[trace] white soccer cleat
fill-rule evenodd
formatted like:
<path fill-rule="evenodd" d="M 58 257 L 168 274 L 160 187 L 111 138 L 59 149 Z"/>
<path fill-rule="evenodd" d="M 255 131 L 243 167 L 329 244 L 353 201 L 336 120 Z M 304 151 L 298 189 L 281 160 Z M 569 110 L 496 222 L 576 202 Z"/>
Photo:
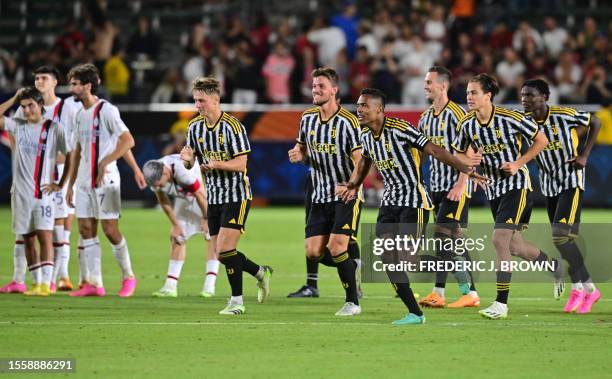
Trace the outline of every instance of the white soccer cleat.
<path fill-rule="evenodd" d="M 490 307 L 483 309 L 478 312 L 483 318 L 492 319 L 506 319 L 508 314 L 508 308 L 507 304 L 499 303 L 501 302 L 494 301 Z"/>
<path fill-rule="evenodd" d="M 334 314 L 337 316 L 353 316 L 357 315 L 361 313 L 361 307 L 351 302 L 346 302 L 342 307 L 342 308 Z"/>
<path fill-rule="evenodd" d="M 175 298 L 179 295 L 176 289 L 170 289 L 163 287 L 161 289 L 157 291 L 152 294 L 153 297 L 162 298 Z"/>
<path fill-rule="evenodd" d="M 257 294 L 257 299 L 259 303 L 263 303 L 268 297 L 270 293 L 270 279 L 273 272 L 272 268 L 268 266 L 262 266 L 264 271 L 262 279 L 257 282 L 258 291 Z"/>
<path fill-rule="evenodd" d="M 226 307 L 218 313 L 224 315 L 239 315 L 244 314 L 246 310 L 243 304 L 239 304 L 233 303 L 230 301 Z"/>
<path fill-rule="evenodd" d="M 563 275 L 563 265 L 561 260 L 554 260 L 558 263 L 556 269 L 553 273 L 554 280 L 553 287 L 553 296 L 555 300 L 560 300 L 560 299 L 564 293 L 565 289 L 565 285 Z"/>

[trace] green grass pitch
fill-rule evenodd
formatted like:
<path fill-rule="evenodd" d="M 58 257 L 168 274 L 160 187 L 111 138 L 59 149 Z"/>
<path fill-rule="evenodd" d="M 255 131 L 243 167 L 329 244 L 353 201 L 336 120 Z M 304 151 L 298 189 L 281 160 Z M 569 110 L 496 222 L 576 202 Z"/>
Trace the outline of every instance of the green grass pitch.
<path fill-rule="evenodd" d="M 426 309 L 427 323 L 419 326 L 395 327 L 389 323 L 406 312 L 388 284 L 365 284 L 361 315 L 350 319 L 333 317 L 344 301 L 335 269 L 320 268 L 321 299 L 287 299 L 285 295 L 305 282 L 303 246 L 303 208 L 254 208 L 249 215 L 246 232 L 239 248 L 257 263 L 271 265 L 274 269 L 271 298 L 264 304 L 257 304 L 255 281 L 247 274 L 244 279 L 247 314 L 239 317 L 217 315 L 230 293 L 223 270 L 219 276 L 216 298 L 204 299 L 196 296 L 201 289 L 205 264 L 203 239 L 197 238 L 190 241 L 177 299 L 156 299 L 149 295 L 162 285 L 166 274 L 169 245 L 169 224 L 160 210 L 126 209 L 120 224 L 127 239 L 139 284 L 135 297 L 125 299 L 117 298 L 120 276 L 108 243 L 103 237 L 103 266 L 107 297 L 70 299 L 65 293 L 46 298 L 26 298 L 20 295 L 0 295 L 0 358 L 76 358 L 76 373 L 64 376 L 105 378 L 208 377 L 326 378 L 333 377 L 505 377 L 509 378 L 612 377 L 609 345 L 612 335 L 612 284 L 600 285 L 604 297 L 589 315 L 567 315 L 562 313 L 563 301 L 552 300 L 552 284 L 512 284 L 510 299 L 510 320 L 492 321 L 479 318 L 475 309 Z M 4 284 L 11 279 L 13 237 L 10 228 L 10 210 L 4 207 L 0 212 L 0 281 Z M 583 222 L 609 222 L 612 218 L 611 211 L 584 210 Z M 494 298 L 494 283 L 481 283 L 478 288 L 485 306 Z M 489 209 L 473 209 L 470 221 L 490 221 Z M 71 277 L 76 283 L 78 266 L 74 251 L 77 234 L 74 228 Z M 457 298 L 458 292 L 451 276 L 447 289 L 447 299 Z M 377 210 L 366 210 L 361 221 L 374 222 Z M 430 290 L 432 284 L 414 284 L 415 290 L 423 295 Z M 544 212 L 539 210 L 534 213 L 533 221 L 545 222 Z M 40 377 L 40 373 L 22 376 Z"/>

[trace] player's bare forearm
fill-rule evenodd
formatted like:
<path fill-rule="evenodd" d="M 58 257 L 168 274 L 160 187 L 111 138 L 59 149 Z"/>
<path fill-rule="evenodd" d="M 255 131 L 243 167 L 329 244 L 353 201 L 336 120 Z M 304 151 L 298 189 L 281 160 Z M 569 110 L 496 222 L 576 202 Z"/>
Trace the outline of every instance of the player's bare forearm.
<path fill-rule="evenodd" d="M 462 173 L 469 174 L 471 171 L 470 166 L 462 162 L 462 160 L 457 157 L 446 150 L 430 142 L 428 142 L 423 149 L 424 152 L 430 155 L 436 159 L 448 165 L 453 167 Z"/>
<path fill-rule="evenodd" d="M 72 152 L 67 152 L 65 156 L 64 169 L 62 175 L 58 184 L 61 188 L 63 188 L 67 180 L 70 178 L 72 170 Z"/>
<path fill-rule="evenodd" d="M 0 105 L 0 129 L 4 129 L 4 120 L 2 116 L 3 116 L 5 112 L 11 108 L 14 104 L 17 98 L 17 97 L 21 90 L 15 93 L 11 98 L 1 104 Z"/>
<path fill-rule="evenodd" d="M 207 208 L 208 206 L 205 194 L 203 189 L 201 188 L 193 194 L 195 197 L 204 219 L 208 219 L 207 212 Z"/>
<path fill-rule="evenodd" d="M 361 147 L 358 149 L 353 150 L 352 155 L 352 159 L 356 168 L 359 167 L 360 164 L 363 158 L 362 151 Z M 357 178 L 357 171 L 358 170 L 354 169 L 351 175 L 349 182 L 355 183 Z"/>
<path fill-rule="evenodd" d="M 545 148 L 548 143 L 548 140 L 544 134 L 540 132 L 538 132 L 535 137 L 533 141 L 534 142 L 528 149 L 515 163 L 520 167 L 525 165 L 533 159 Z"/>
<path fill-rule="evenodd" d="M 158 201 L 162 209 L 166 215 L 173 226 L 179 225 L 170 200 L 163 192 L 157 191 L 155 193 Z"/>
<path fill-rule="evenodd" d="M 139 173 L 142 171 L 141 170 L 136 161 L 132 151 L 130 147 L 127 151 L 122 157 L 127 163 L 130 167 L 134 173 Z"/>
<path fill-rule="evenodd" d="M 135 144 L 133 137 L 130 132 L 126 131 L 119 136 L 115 150 L 102 160 L 107 164 L 117 160 L 125 155 Z"/>
<path fill-rule="evenodd" d="M 244 172 L 247 167 L 247 154 L 244 154 L 227 161 L 210 161 L 209 166 L 213 169 L 224 171 L 237 172 Z"/>
<path fill-rule="evenodd" d="M 72 164 L 70 168 L 69 179 L 69 186 L 71 189 L 76 180 L 78 169 L 79 163 L 80 165 L 81 153 L 81 148 L 79 143 L 77 143 L 74 151 L 71 152 L 71 158 Z"/>
<path fill-rule="evenodd" d="M 363 155 L 359 161 L 358 161 L 356 166 L 352 173 L 350 182 L 351 184 L 350 188 L 356 188 L 360 186 L 363 182 L 367 176 L 372 164 L 372 159 Z"/>
<path fill-rule="evenodd" d="M 585 144 L 584 142 L 584 147 L 580 155 L 586 158 L 588 158 L 594 145 L 595 145 L 599 131 L 600 131 L 601 125 L 600 121 L 595 116 L 591 116 L 591 121 L 589 125 L 587 138 Z"/>

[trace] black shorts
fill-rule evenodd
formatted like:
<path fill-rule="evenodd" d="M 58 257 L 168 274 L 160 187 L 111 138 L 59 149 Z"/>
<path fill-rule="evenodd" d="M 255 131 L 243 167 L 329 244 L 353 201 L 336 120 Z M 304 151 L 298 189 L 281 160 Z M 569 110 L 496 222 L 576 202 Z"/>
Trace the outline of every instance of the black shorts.
<path fill-rule="evenodd" d="M 251 200 L 244 200 L 240 202 L 235 202 L 216 205 L 208 204 L 208 221 L 209 233 L 212 237 L 218 235 L 220 228 L 227 228 L 236 229 L 244 232 L 246 222 L 250 206 Z"/>
<path fill-rule="evenodd" d="M 321 235 L 338 234 L 356 236 L 363 202 L 357 198 L 347 203 L 340 201 L 325 203 L 312 203 L 310 211 L 307 221 L 305 231 L 306 238 Z"/>
<path fill-rule="evenodd" d="M 466 228 L 468 221 L 468 213 L 470 198 L 464 193 L 459 201 L 452 201 L 447 198 L 448 191 L 441 192 L 432 192 L 432 199 L 436 212 L 436 216 L 435 220 L 436 224 L 447 226 L 453 229 L 459 227 Z"/>
<path fill-rule="evenodd" d="M 582 203 L 583 191 L 578 188 L 574 188 L 563 191 L 557 195 L 552 197 L 546 197 L 547 207 L 547 211 L 550 223 L 565 230 L 569 230 L 569 233 L 575 236 L 578 235 L 581 211 Z"/>
<path fill-rule="evenodd" d="M 376 228 L 376 236 L 381 237 L 393 235 L 403 235 L 419 237 L 425 233 L 429 217 L 429 210 L 421 208 L 415 208 L 403 206 L 381 206 L 378 214 Z"/>
<path fill-rule="evenodd" d="M 531 191 L 528 189 L 514 189 L 490 201 L 490 205 L 495 223 L 495 229 L 501 229 L 522 230 L 527 227 L 530 219 L 533 204 Z"/>
<path fill-rule="evenodd" d="M 314 189 L 312 182 L 311 175 L 310 171 L 309 171 L 306 176 L 305 186 L 304 191 L 305 189 L 305 223 L 307 223 L 310 212 L 312 205 L 312 196 Z"/>

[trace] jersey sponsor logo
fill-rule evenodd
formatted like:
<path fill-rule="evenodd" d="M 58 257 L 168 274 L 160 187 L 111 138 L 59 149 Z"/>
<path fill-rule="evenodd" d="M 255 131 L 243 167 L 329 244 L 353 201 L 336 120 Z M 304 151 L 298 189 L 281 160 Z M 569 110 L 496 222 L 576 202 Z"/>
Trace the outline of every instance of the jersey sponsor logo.
<path fill-rule="evenodd" d="M 494 154 L 508 149 L 507 145 L 503 143 L 496 143 L 498 144 L 484 145 L 483 148 L 483 153 L 486 154 Z"/>
<path fill-rule="evenodd" d="M 545 150 L 553 151 L 556 150 L 563 150 L 563 146 L 561 142 L 562 141 L 550 141 L 544 149 Z"/>
<path fill-rule="evenodd" d="M 332 144 L 322 143 L 313 142 L 311 146 L 311 149 L 316 152 L 321 153 L 333 155 L 337 155 L 337 146 L 336 144 Z"/>
<path fill-rule="evenodd" d="M 226 161 L 230 159 L 228 152 L 224 151 L 212 151 L 206 150 L 202 153 L 206 158 L 210 160 L 210 159 L 220 161 Z"/>
<path fill-rule="evenodd" d="M 443 136 L 431 136 L 427 138 L 429 139 L 429 141 L 435 145 L 439 146 L 440 147 L 445 148 L 445 137 Z"/>
<path fill-rule="evenodd" d="M 395 160 L 394 158 L 389 158 L 391 159 L 376 161 L 375 163 L 378 169 L 378 170 L 382 171 L 391 170 L 399 168 L 399 166 Z"/>

